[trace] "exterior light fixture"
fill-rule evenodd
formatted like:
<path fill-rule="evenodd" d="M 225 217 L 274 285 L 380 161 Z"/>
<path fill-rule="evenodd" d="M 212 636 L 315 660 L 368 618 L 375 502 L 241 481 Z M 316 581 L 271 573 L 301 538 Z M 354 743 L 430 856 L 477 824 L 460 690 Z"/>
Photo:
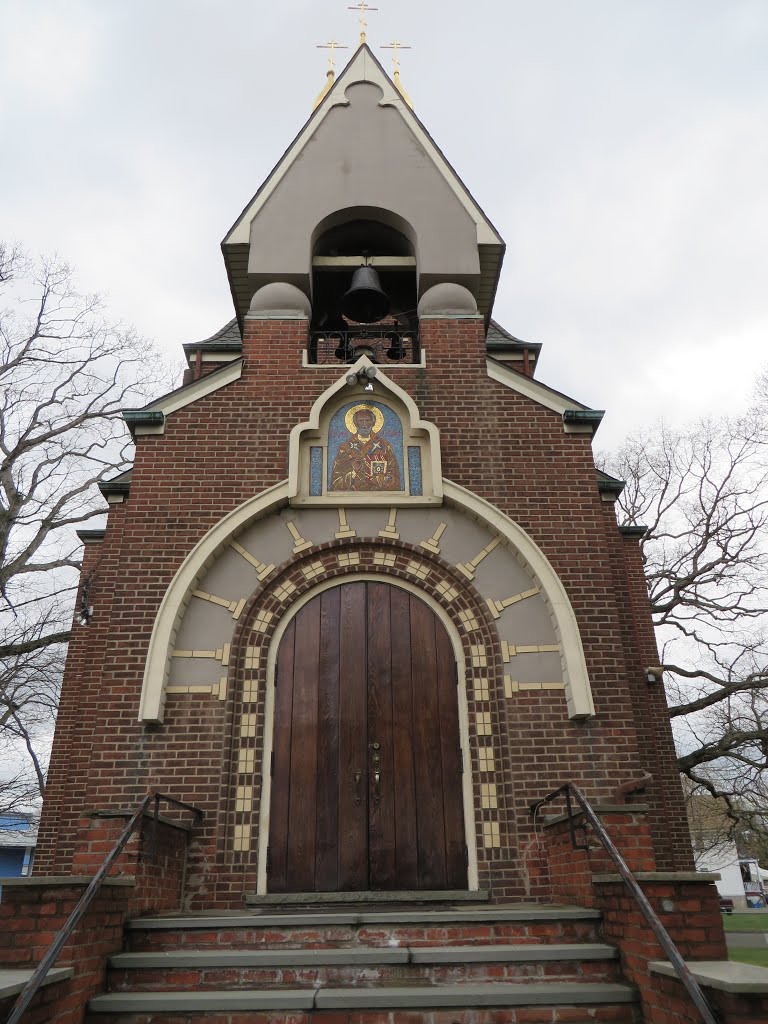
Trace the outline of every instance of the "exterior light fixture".
<path fill-rule="evenodd" d="M 660 666 L 649 666 L 644 669 L 647 684 L 655 684 L 661 682 L 663 677 L 663 668 Z"/>
<path fill-rule="evenodd" d="M 361 369 L 356 373 L 349 373 L 346 377 L 346 383 L 350 386 L 361 385 L 367 393 L 374 391 L 373 382 L 377 375 L 377 370 L 375 366 L 370 365 Z"/>
<path fill-rule="evenodd" d="M 92 619 L 94 610 L 92 606 L 83 605 L 79 610 L 78 615 L 78 625 L 83 626 L 87 626 Z"/>

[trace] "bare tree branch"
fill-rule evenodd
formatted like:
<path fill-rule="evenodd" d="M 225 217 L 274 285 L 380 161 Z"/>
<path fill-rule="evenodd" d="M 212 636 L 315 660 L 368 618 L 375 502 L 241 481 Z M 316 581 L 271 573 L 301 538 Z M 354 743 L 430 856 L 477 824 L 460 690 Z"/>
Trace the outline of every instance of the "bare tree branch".
<path fill-rule="evenodd" d="M 754 405 L 744 416 L 706 419 L 679 430 L 660 424 L 628 438 L 615 454 L 600 458 L 601 469 L 628 482 L 617 506 L 621 522 L 648 526 L 641 548 L 679 754 L 679 767 L 687 778 L 691 797 L 719 801 L 718 817 L 728 833 L 761 828 L 768 839 L 768 752 L 768 372 L 759 380 Z"/>
<path fill-rule="evenodd" d="M 94 486 L 130 467 L 133 447 L 121 417 L 122 408 L 140 406 L 160 390 L 167 390 L 168 369 L 146 341 L 125 325 L 110 320 L 98 295 L 82 294 L 75 286 L 72 267 L 55 255 L 33 260 L 19 247 L 0 242 L 0 722 L 0 810 L 17 807 L 41 793 L 57 703 L 65 648 L 70 632 L 81 555 L 74 530 L 105 514 L 104 503 Z"/>

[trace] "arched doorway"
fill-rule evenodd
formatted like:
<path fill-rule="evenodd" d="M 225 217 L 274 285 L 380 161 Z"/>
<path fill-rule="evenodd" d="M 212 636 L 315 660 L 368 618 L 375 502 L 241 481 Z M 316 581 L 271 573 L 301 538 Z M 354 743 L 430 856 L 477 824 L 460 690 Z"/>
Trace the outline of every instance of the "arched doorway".
<path fill-rule="evenodd" d="M 275 673 L 275 696 L 267 887 L 270 892 L 345 891 L 467 888 L 467 870 L 463 813 L 456 663 L 448 633 L 433 611 L 412 593 L 383 582 L 357 581 L 342 583 L 315 596 L 293 617 L 280 642 Z"/>

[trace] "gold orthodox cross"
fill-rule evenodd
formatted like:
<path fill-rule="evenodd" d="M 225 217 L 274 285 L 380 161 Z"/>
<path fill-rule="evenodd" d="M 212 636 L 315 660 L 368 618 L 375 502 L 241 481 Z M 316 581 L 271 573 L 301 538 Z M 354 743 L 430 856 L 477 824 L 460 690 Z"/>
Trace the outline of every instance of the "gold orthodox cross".
<path fill-rule="evenodd" d="M 392 50 L 393 52 L 394 72 L 398 76 L 400 69 L 399 51 L 403 49 L 409 50 L 413 48 L 396 41 L 388 45 L 382 46 L 381 49 Z"/>
<path fill-rule="evenodd" d="M 348 49 L 348 47 L 339 43 L 332 39 L 328 44 L 319 44 L 316 48 L 327 49 L 330 51 L 329 58 L 329 70 L 333 71 L 335 68 L 334 54 L 336 49 Z"/>
<path fill-rule="evenodd" d="M 355 10 L 360 11 L 361 36 L 360 41 L 361 45 L 366 42 L 366 34 L 367 24 L 366 13 L 369 11 L 378 11 L 378 8 L 372 7 L 367 4 L 365 0 L 361 0 L 357 5 L 347 7 L 350 10 Z"/>

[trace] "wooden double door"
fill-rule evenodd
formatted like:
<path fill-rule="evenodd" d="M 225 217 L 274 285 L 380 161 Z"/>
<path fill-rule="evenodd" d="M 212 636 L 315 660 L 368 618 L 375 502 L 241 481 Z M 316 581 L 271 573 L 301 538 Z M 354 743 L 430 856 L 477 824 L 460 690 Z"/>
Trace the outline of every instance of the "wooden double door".
<path fill-rule="evenodd" d="M 341 584 L 312 598 L 294 617 L 280 641 L 277 661 L 267 876 L 269 892 L 345 891 L 467 888 L 467 877 L 455 656 L 446 629 L 426 604 L 403 589 L 385 583 L 360 581 Z"/>

